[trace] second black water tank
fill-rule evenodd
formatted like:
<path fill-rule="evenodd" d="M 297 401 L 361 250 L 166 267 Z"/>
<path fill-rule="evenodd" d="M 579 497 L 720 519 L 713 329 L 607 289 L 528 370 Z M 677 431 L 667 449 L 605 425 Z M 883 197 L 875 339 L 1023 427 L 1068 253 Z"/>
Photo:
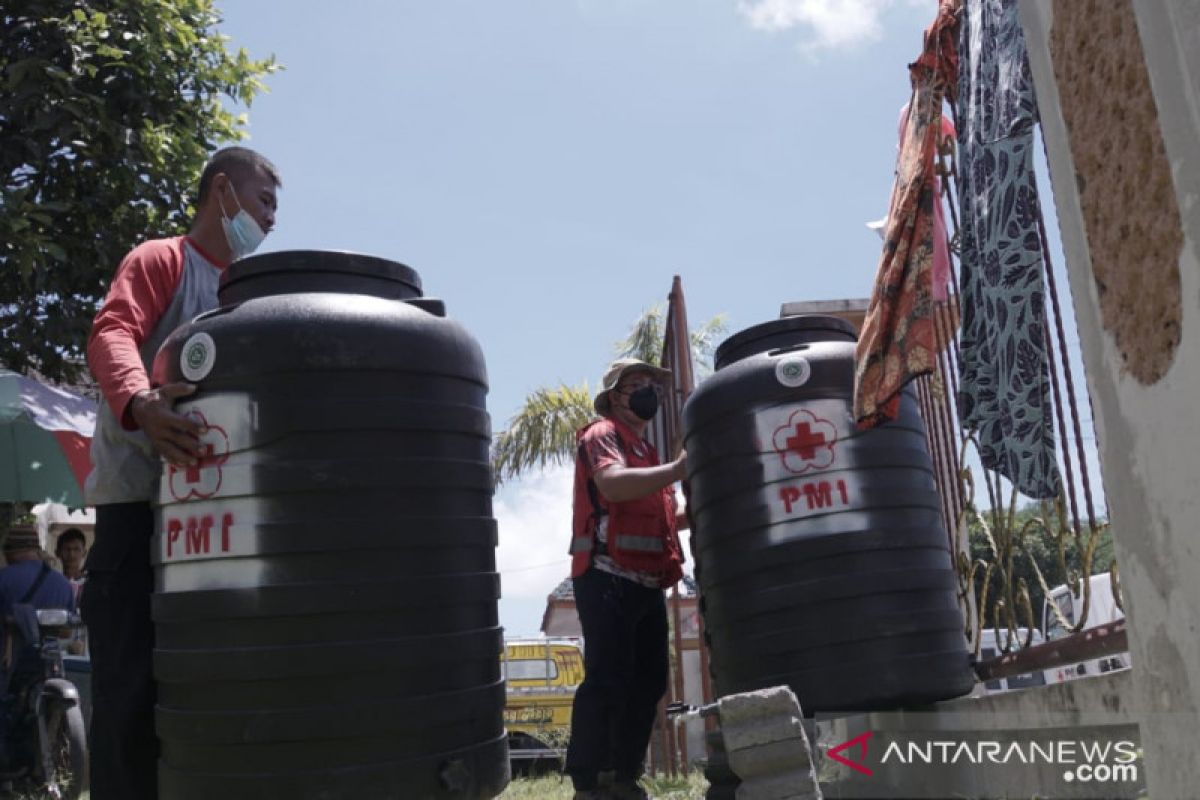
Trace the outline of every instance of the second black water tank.
<path fill-rule="evenodd" d="M 943 523 L 922 421 L 911 387 L 905 391 L 898 419 L 866 433 L 856 429 L 852 414 L 855 337 L 852 326 L 834 317 L 806 316 L 775 320 L 735 334 L 718 348 L 715 374 L 699 387 L 684 408 L 693 543 L 715 690 L 719 696 L 787 683 L 796 693 L 805 712 L 879 709 L 960 696 L 973 686 L 948 538 Z"/>
<path fill-rule="evenodd" d="M 192 382 L 199 390 L 178 408 L 204 424 L 204 459 L 193 468 L 166 469 L 157 506 L 155 624 L 161 795 L 176 800 L 470 799 L 494 797 L 504 789 L 509 767 L 502 717 L 505 695 L 499 669 L 502 635 L 497 619 L 496 524 L 493 518 L 485 367 L 479 345 L 460 325 L 445 317 L 440 302 L 422 298 L 418 274 L 394 262 L 346 253 L 286 252 L 246 258 L 230 266 L 221 280 L 221 307 L 181 328 L 165 342 L 154 363 L 155 383 Z"/>

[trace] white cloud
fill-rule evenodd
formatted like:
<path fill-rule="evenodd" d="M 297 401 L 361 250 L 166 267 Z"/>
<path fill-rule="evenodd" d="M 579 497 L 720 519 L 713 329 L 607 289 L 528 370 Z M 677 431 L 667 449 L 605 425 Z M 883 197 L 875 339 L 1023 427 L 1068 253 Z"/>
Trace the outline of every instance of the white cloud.
<path fill-rule="evenodd" d="M 495 500 L 494 513 L 499 525 L 498 568 L 501 574 L 502 593 L 505 598 L 523 597 L 544 599 L 562 579 L 568 577 L 570 560 L 567 554 L 571 532 L 573 467 L 561 466 L 503 485 Z"/>
<path fill-rule="evenodd" d="M 879 40 L 883 35 L 882 15 L 898 0 L 738 0 L 738 10 L 754 28 L 767 31 L 783 31 L 801 27 L 811 33 L 811 37 L 802 43 L 801 49 L 810 52 L 853 46 Z M 924 0 L 919 4 L 929 10 L 932 4 Z M 931 21 L 936 7 L 930 10 Z M 910 0 L 908 5 L 917 5 Z"/>

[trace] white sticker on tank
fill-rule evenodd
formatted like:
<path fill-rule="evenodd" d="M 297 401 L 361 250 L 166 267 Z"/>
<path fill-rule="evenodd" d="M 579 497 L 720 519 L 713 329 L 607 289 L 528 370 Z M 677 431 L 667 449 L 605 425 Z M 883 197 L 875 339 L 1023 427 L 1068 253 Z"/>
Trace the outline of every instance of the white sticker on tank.
<path fill-rule="evenodd" d="M 176 411 L 201 424 L 205 429 L 199 438 L 202 456 L 196 465 L 180 467 L 165 464 L 159 493 L 158 548 L 161 566 L 157 572 L 157 589 L 164 592 L 246 587 L 260 584 L 267 562 L 258 552 L 256 529 L 264 520 L 264 504 L 255 494 L 254 474 L 261 457 L 256 446 L 258 405 L 247 393 L 209 395 L 178 403 Z"/>
<path fill-rule="evenodd" d="M 848 431 L 846 426 L 852 426 L 847 404 L 841 401 L 819 401 L 800 404 L 790 404 L 759 413 L 756 419 L 761 452 L 768 469 L 768 475 L 787 476 L 823 471 L 834 466 L 837 460 L 839 441 Z"/>
<path fill-rule="evenodd" d="M 256 527 L 262 520 L 261 504 L 258 498 L 246 497 L 226 500 L 204 501 L 163 507 L 158 521 L 161 537 L 159 550 L 163 564 L 184 560 L 205 559 L 253 555 L 257 554 L 255 533 Z"/>
<path fill-rule="evenodd" d="M 224 464 L 229 459 L 230 447 L 228 435 L 221 426 L 209 423 L 201 412 L 194 411 L 187 414 L 188 418 L 204 426 L 199 438 L 201 456 L 196 464 L 180 467 L 169 465 L 165 474 L 166 487 L 172 499 L 179 501 L 210 498 L 220 491 L 224 478 Z"/>
<path fill-rule="evenodd" d="M 183 376 L 190 381 L 200 381 L 209 374 L 215 362 L 217 353 L 215 343 L 211 336 L 204 332 L 199 332 L 192 335 L 185 343 L 180 353 L 180 366 Z"/>
<path fill-rule="evenodd" d="M 807 383 L 811 376 L 812 372 L 811 366 L 807 359 L 799 356 L 787 356 L 776 363 L 775 374 L 779 383 L 790 388 L 799 387 Z"/>
<path fill-rule="evenodd" d="M 756 421 L 765 490 L 775 519 L 788 520 L 849 510 L 854 507 L 859 483 L 840 450 L 850 445 L 846 440 L 855 430 L 848 402 L 844 400 L 820 399 L 780 406 L 759 412 Z M 773 540 L 788 540 L 796 533 L 785 526 L 772 532 Z"/>
<path fill-rule="evenodd" d="M 220 496 L 253 494 L 248 477 L 252 472 L 243 466 L 256 460 L 252 451 L 247 452 L 253 441 L 256 406 L 245 394 L 217 395 L 180 403 L 176 410 L 204 427 L 199 439 L 201 457 L 195 465 L 178 467 L 165 463 L 158 501 L 164 505 L 176 502 L 192 502 Z"/>
<path fill-rule="evenodd" d="M 169 592 L 253 587 L 262 583 L 268 560 L 260 555 L 256 530 L 264 517 L 262 505 L 258 498 L 246 497 L 227 500 L 203 501 L 164 507 L 159 518 L 158 552 L 161 566 L 157 571 L 157 591 Z"/>

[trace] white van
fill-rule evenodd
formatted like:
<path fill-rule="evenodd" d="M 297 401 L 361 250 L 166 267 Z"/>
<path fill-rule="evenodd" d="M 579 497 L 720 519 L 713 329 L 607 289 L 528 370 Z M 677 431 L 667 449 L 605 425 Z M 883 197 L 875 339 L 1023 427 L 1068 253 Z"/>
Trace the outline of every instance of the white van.
<path fill-rule="evenodd" d="M 1066 583 L 1054 588 L 1045 602 L 1043 624 L 1047 639 L 1052 641 L 1069 635 L 1083 610 L 1083 587 L 1081 582 L 1070 592 Z M 1111 575 L 1107 572 L 1090 576 L 1090 596 L 1087 618 L 1082 630 L 1086 630 L 1123 619 L 1125 614 L 1118 608 L 1112 590 Z M 1130 664 L 1128 651 L 1074 664 L 1064 665 L 1047 670 L 1054 673 L 1055 682 L 1100 674 L 1129 668 Z M 1051 599 L 1056 603 L 1071 626 L 1067 627 L 1062 625 L 1050 604 Z"/>
<path fill-rule="evenodd" d="M 1002 653 L 1005 644 L 1009 644 L 1008 653 L 1013 652 L 1023 646 L 1029 636 L 1029 628 L 1019 627 L 1009 643 L 1010 631 L 1001 630 L 999 644 L 997 644 L 995 627 L 986 627 L 981 632 L 979 660 L 985 661 L 999 657 Z M 1053 681 L 1049 670 L 1035 670 L 1029 673 L 985 681 L 984 686 L 985 693 L 992 694 L 1044 685 Z M 1035 629 L 1029 646 L 1039 645 L 1045 641 L 1041 631 Z"/>

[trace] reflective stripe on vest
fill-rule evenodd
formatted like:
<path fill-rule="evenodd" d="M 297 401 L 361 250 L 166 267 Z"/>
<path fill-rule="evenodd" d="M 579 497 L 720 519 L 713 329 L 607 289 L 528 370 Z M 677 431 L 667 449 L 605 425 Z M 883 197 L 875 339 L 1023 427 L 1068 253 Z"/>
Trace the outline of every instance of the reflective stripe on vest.
<path fill-rule="evenodd" d="M 628 551 L 645 552 L 652 553 L 664 551 L 664 540 L 657 536 L 642 536 L 617 534 L 614 539 L 614 547 Z"/>
<path fill-rule="evenodd" d="M 569 551 L 572 555 L 585 552 L 591 552 L 593 548 L 592 536 L 584 536 L 582 537 L 576 537 L 572 539 Z"/>

